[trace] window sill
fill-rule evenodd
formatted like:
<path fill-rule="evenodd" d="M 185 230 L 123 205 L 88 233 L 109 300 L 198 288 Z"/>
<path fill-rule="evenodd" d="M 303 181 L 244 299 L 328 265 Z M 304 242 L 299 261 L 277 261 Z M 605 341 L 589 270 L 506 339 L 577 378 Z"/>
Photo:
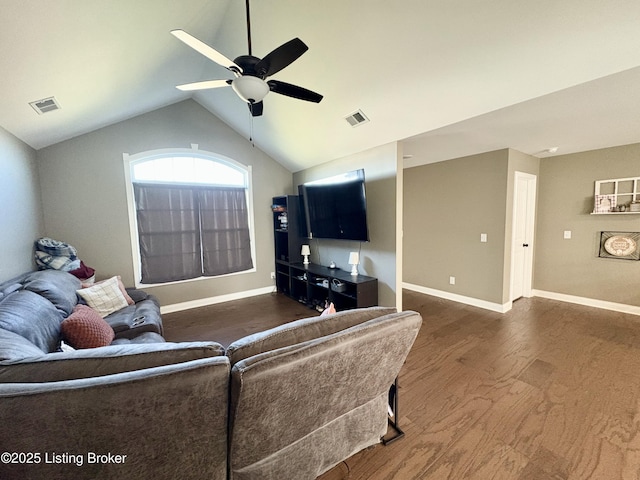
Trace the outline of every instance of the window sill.
<path fill-rule="evenodd" d="M 180 280 L 162 283 L 141 283 L 140 281 L 136 281 L 136 288 L 140 289 L 151 288 L 175 285 L 179 285 L 187 283 L 206 281 L 217 279 L 226 278 L 234 276 L 243 275 L 257 272 L 257 270 L 254 266 L 254 268 L 238 272 L 226 274 L 215 276 L 205 276 L 197 277 L 192 279 Z"/>

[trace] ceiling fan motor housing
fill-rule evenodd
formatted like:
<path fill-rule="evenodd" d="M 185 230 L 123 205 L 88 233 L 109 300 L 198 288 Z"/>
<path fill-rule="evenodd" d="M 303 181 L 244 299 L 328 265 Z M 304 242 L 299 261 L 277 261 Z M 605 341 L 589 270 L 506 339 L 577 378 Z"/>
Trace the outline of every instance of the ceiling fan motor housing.
<path fill-rule="evenodd" d="M 242 68 L 242 75 L 248 75 L 258 77 L 262 79 L 266 78 L 267 69 L 263 67 L 261 68 L 261 72 L 256 72 L 256 65 L 260 62 L 260 58 L 250 55 L 243 55 L 236 58 L 233 62 Z"/>

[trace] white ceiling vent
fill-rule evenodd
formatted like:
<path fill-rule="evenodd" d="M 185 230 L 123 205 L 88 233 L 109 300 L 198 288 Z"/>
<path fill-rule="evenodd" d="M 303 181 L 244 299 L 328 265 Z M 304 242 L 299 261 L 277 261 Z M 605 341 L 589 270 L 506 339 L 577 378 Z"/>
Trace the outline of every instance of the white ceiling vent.
<path fill-rule="evenodd" d="M 361 125 L 361 124 L 369 122 L 369 120 L 364 113 L 360 110 L 359 110 L 346 117 L 345 118 L 349 124 L 353 127 Z"/>
<path fill-rule="evenodd" d="M 57 101 L 54 97 L 51 97 L 39 100 L 29 103 L 36 112 L 41 115 L 53 111 L 58 110 L 61 108 Z"/>

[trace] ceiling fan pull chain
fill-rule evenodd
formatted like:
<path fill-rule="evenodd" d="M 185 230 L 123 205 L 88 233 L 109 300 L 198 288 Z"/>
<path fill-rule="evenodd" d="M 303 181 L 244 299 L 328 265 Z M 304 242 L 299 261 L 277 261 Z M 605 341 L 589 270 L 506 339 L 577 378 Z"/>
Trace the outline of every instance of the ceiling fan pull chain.
<path fill-rule="evenodd" d="M 249 140 L 253 148 L 255 148 L 255 144 L 253 138 L 254 120 L 254 118 L 252 114 L 250 117 L 250 135 Z"/>

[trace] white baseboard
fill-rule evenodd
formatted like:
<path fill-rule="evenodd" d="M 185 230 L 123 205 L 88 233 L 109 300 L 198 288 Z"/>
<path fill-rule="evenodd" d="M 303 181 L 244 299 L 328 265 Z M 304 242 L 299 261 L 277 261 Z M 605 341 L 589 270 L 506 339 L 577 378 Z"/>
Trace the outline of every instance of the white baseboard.
<path fill-rule="evenodd" d="M 161 309 L 161 314 L 171 313 L 185 310 L 193 308 L 201 307 L 229 301 L 241 299 L 264 294 L 273 293 L 275 290 L 275 286 L 270 286 L 251 290 L 227 294 L 214 297 L 210 297 L 186 302 L 162 306 Z"/>
<path fill-rule="evenodd" d="M 534 289 L 532 294 L 539 297 L 587 306 L 635 315 L 640 315 L 640 307 L 636 306 L 605 301 L 571 295 Z"/>
<path fill-rule="evenodd" d="M 448 292 L 403 282 L 402 285 L 403 288 L 421 293 L 438 297 L 485 309 L 500 313 L 505 313 L 512 308 L 512 302 L 508 302 L 504 304 L 495 303 L 471 297 L 468 297 Z"/>

